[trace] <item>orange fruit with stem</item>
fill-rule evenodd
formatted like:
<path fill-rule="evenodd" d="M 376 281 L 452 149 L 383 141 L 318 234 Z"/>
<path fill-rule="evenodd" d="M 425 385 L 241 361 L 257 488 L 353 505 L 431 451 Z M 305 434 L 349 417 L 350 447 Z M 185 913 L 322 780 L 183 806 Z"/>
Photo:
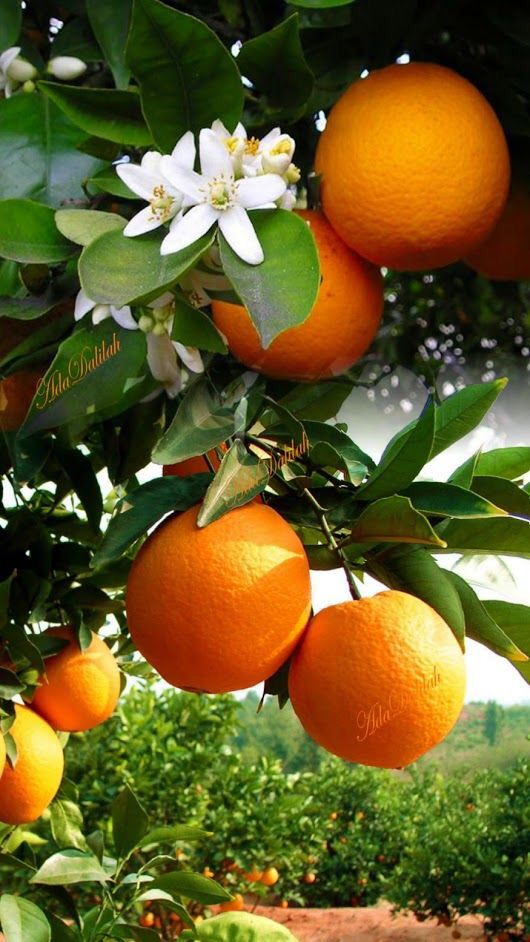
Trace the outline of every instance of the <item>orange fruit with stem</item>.
<path fill-rule="evenodd" d="M 326 607 L 313 618 L 292 660 L 289 675 L 289 691 L 293 707 L 304 728 L 314 740 L 330 752 L 352 762 L 392 768 L 407 766 L 445 738 L 458 718 L 465 695 L 465 671 L 462 651 L 451 629 L 436 611 L 415 596 L 400 591 L 388 590 L 371 597 Z"/>
<path fill-rule="evenodd" d="M 0 779 L 0 821 L 9 824 L 20 824 L 35 821 L 49 805 L 57 793 L 62 779 L 64 764 L 63 752 L 57 735 L 47 722 L 28 707 L 16 704 L 15 709 L 16 719 L 9 731 L 15 742 L 17 750 L 17 760 L 14 769 L 7 761 Z"/>
<path fill-rule="evenodd" d="M 255 685 L 271 676 L 292 653 L 307 623 L 311 604 L 309 568 L 302 544 L 294 530 L 277 512 L 263 504 L 253 502 L 230 511 L 206 527 L 197 527 L 198 506 L 167 518 L 147 539 L 133 563 L 127 584 L 126 605 L 129 629 L 136 647 L 166 681 L 183 689 L 216 693 L 240 689 Z"/>
<path fill-rule="evenodd" d="M 471 253 L 490 233 L 501 215 L 507 197 L 510 177 L 510 161 L 505 135 L 492 107 L 476 87 L 455 71 L 434 63 L 414 62 L 402 65 L 394 64 L 372 72 L 350 86 L 332 108 L 317 147 L 315 169 L 320 176 L 323 211 L 344 242 L 375 264 L 399 270 L 418 270 L 442 267 Z"/>
<path fill-rule="evenodd" d="M 316 301 L 307 319 L 299 325 L 288 329 L 276 337 L 267 349 L 263 348 L 256 329 L 245 306 L 217 300 L 212 301 L 212 313 L 215 324 L 226 337 L 231 353 L 244 364 L 270 377 L 304 381 L 312 381 L 343 373 L 365 353 L 373 340 L 379 326 L 383 307 L 383 285 L 380 271 L 346 246 L 321 213 L 308 210 L 295 211 L 309 224 L 316 242 L 321 266 L 321 283 Z"/>

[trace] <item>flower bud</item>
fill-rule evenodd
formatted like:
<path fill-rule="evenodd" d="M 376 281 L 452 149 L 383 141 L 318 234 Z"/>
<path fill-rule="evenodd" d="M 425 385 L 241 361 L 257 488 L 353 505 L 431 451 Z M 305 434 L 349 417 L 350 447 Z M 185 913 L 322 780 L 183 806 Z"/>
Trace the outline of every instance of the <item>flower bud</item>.
<path fill-rule="evenodd" d="M 76 57 L 68 56 L 58 56 L 53 58 L 48 62 L 47 71 L 60 80 L 69 81 L 78 78 L 83 75 L 87 68 L 86 62 Z"/>
<path fill-rule="evenodd" d="M 7 76 L 13 81 L 22 83 L 31 80 L 37 76 L 37 69 L 28 61 L 17 56 L 9 65 L 6 71 Z"/>
<path fill-rule="evenodd" d="M 30 93 L 34 92 L 36 88 L 36 83 L 31 80 L 27 80 L 22 86 L 22 91 L 26 93 Z"/>
<path fill-rule="evenodd" d="M 276 173 L 282 175 L 286 173 L 291 163 L 295 147 L 295 143 L 292 137 L 287 134 L 281 134 L 267 151 L 263 153 L 262 160 L 262 164 L 264 172 Z"/>
<path fill-rule="evenodd" d="M 291 163 L 288 168 L 285 174 L 285 179 L 288 184 L 295 184 L 299 182 L 301 176 L 301 172 L 299 168 L 293 163 Z"/>
<path fill-rule="evenodd" d="M 142 314 L 139 319 L 138 323 L 139 329 L 145 333 L 150 333 L 153 329 L 154 325 L 154 321 L 152 317 L 146 314 Z"/>
<path fill-rule="evenodd" d="M 156 322 L 153 327 L 152 333 L 156 336 L 161 336 L 167 333 L 167 329 L 165 324 L 161 322 Z"/>

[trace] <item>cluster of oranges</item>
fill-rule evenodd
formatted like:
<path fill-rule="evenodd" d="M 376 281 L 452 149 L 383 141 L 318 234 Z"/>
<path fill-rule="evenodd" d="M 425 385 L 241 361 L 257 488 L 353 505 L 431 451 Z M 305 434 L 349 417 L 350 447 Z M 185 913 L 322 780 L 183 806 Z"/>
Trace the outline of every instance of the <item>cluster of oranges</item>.
<path fill-rule="evenodd" d="M 34 821 L 41 815 L 56 795 L 62 779 L 64 764 L 62 747 L 56 732 L 85 731 L 105 721 L 114 711 L 120 692 L 120 672 L 116 661 L 105 642 L 97 634 L 92 635 L 91 643 L 82 652 L 72 629 L 68 627 L 49 628 L 46 635 L 65 640 L 65 647 L 45 660 L 46 671 L 29 705 L 15 705 L 15 721 L 9 730 L 16 746 L 17 758 L 13 767 L 6 759 L 4 738 L 0 735 L 0 821 L 9 824 L 20 824 Z"/>
<path fill-rule="evenodd" d="M 302 543 L 292 527 L 271 506 L 254 502 L 230 511 L 203 529 L 197 526 L 198 506 L 166 518 L 144 543 L 130 570 L 126 598 L 129 631 L 137 648 L 168 683 L 188 691 L 218 693 L 247 688 L 269 679 L 290 657 L 289 689 L 293 707 L 306 731 L 327 750 L 350 761 L 379 766 L 400 767 L 409 764 L 441 740 L 455 724 L 463 702 L 465 680 L 463 654 L 453 634 L 441 617 L 423 601 L 401 591 L 385 591 L 373 597 L 331 606 L 311 617 L 310 570 Z"/>
<path fill-rule="evenodd" d="M 304 323 L 281 334 L 264 350 L 245 307 L 215 300 L 212 307 L 214 321 L 226 337 L 232 353 L 244 364 L 271 377 L 310 381 L 342 373 L 361 357 L 373 340 L 380 321 L 383 299 L 380 266 L 400 271 L 431 270 L 462 259 L 477 271 L 493 279 L 530 279 L 530 186 L 516 173 L 510 191 L 510 158 L 504 132 L 491 106 L 473 84 L 452 70 L 433 63 L 412 63 L 381 68 L 351 85 L 331 110 L 317 149 L 315 168 L 321 179 L 322 213 L 307 210 L 299 213 L 312 229 L 320 258 L 322 281 L 314 308 Z"/>

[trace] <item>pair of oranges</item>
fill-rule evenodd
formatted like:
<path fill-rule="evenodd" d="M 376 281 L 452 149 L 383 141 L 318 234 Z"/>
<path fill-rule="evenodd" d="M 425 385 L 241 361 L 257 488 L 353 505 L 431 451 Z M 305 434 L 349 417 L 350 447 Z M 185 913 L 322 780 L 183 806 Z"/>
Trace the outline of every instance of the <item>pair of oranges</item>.
<path fill-rule="evenodd" d="M 30 706 L 16 704 L 15 709 L 15 720 L 9 731 L 16 745 L 17 759 L 14 767 L 6 760 L 4 739 L 0 734 L 0 821 L 9 824 L 20 824 L 36 820 L 48 806 L 57 793 L 62 779 L 64 766 L 63 751 L 55 731 L 67 732 L 87 730 L 105 721 L 114 710 L 120 693 L 120 672 L 115 659 L 104 641 L 94 633 L 88 647 L 82 652 L 71 628 L 59 627 L 46 631 L 47 636 L 64 639 L 66 646 L 45 660 L 46 674 L 41 679 Z"/>

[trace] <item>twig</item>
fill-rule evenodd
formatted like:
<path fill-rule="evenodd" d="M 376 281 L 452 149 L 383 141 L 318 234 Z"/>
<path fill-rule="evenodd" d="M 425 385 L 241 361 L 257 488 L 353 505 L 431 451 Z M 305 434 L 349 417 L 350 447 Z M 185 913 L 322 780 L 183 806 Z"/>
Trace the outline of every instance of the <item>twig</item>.
<path fill-rule="evenodd" d="M 326 511 L 319 503 L 309 489 L 305 487 L 302 492 L 313 508 L 330 547 L 336 554 L 345 573 L 351 595 L 354 600 L 359 600 L 361 597 L 356 583 L 343 550 L 338 544 L 326 518 Z"/>

